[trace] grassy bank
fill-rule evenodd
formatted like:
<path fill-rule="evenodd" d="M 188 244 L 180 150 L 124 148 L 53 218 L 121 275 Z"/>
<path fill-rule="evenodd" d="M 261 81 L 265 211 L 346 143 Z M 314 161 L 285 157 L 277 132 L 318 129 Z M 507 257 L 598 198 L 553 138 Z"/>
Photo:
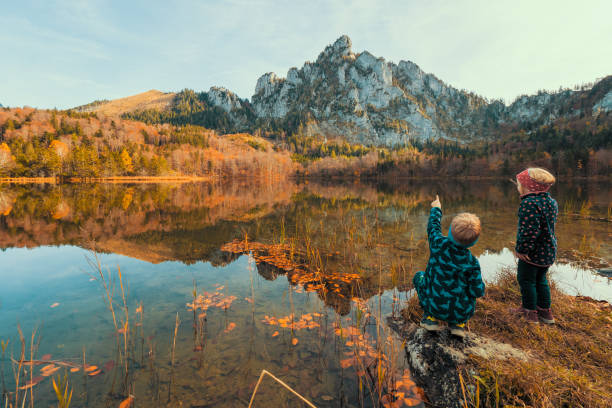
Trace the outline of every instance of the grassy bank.
<path fill-rule="evenodd" d="M 528 353 L 530 357 L 527 361 L 482 359 L 471 355 L 468 365 L 461 369 L 462 378 L 465 383 L 466 407 L 589 407 L 609 407 L 612 400 L 612 385 L 610 378 L 612 371 L 612 305 L 588 298 L 569 296 L 552 287 L 553 310 L 557 323 L 553 325 L 531 325 L 513 315 L 509 309 L 520 305 L 520 294 L 515 275 L 508 271 L 501 275 L 496 283 L 487 285 L 486 296 L 477 301 L 477 311 L 469 323 L 470 330 L 477 333 L 511 345 Z M 413 298 L 403 313 L 405 319 L 418 322 L 420 312 L 416 298 Z"/>

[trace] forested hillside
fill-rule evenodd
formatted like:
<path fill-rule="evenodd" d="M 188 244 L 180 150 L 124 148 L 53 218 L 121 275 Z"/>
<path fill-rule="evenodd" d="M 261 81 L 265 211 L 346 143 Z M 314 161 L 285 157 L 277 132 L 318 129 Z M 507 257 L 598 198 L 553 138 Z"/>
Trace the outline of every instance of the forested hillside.
<path fill-rule="evenodd" d="M 292 173 L 294 166 L 288 153 L 277 151 L 269 141 L 247 134 L 222 134 L 197 126 L 148 125 L 144 123 L 105 116 L 99 116 L 95 113 L 80 113 L 72 111 L 51 111 L 28 108 L 4 109 L 0 109 L 0 177 L 43 177 L 48 176 L 83 177 L 138 176 L 204 176 L 214 178 L 247 176 L 283 177 Z"/>

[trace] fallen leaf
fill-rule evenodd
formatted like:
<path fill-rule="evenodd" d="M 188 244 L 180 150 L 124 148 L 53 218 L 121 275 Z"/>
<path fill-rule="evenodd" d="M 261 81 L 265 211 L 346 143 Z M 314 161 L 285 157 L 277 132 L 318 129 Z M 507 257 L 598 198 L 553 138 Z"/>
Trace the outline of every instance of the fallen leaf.
<path fill-rule="evenodd" d="M 279 333 L 280 332 L 276 331 L 272 334 L 272 337 L 275 337 L 279 335 Z"/>
<path fill-rule="evenodd" d="M 53 375 L 54 373 L 60 369 L 59 365 L 58 367 L 57 367 L 43 371 L 41 374 L 46 377 Z"/>
<path fill-rule="evenodd" d="M 348 358 L 340 361 L 340 364 L 342 368 L 347 368 L 353 365 L 354 359 L 355 358 Z"/>
<path fill-rule="evenodd" d="M 293 345 L 295 346 L 298 342 L 298 338 L 295 338 L 295 336 L 292 340 L 292 345 Z"/>
<path fill-rule="evenodd" d="M 51 303 L 50 308 L 54 308 L 60 305 L 60 303 L 56 302 L 52 304 Z"/>
<path fill-rule="evenodd" d="M 70 371 L 71 372 L 77 372 L 81 369 L 78 367 L 73 367 L 75 368 L 71 368 Z"/>
<path fill-rule="evenodd" d="M 87 374 L 90 376 L 95 376 L 101 374 L 102 370 L 100 369 L 97 370 L 89 373 Z"/>
<path fill-rule="evenodd" d="M 39 383 L 31 381 L 33 382 L 28 381 L 25 385 L 19 387 L 19 390 L 26 390 L 30 388 L 31 388 L 37 384 Z"/>
<path fill-rule="evenodd" d="M 124 400 L 120 403 L 119 408 L 128 408 L 132 406 L 134 399 L 135 398 L 131 395 L 126 399 Z"/>
<path fill-rule="evenodd" d="M 233 330 L 236 326 L 237 325 L 233 322 L 230 322 L 227 327 L 224 331 L 227 333 Z"/>
<path fill-rule="evenodd" d="M 420 404 L 423 402 L 416 398 L 404 398 L 403 401 L 405 405 L 410 406 L 416 406 Z"/>
<path fill-rule="evenodd" d="M 47 365 L 41 368 L 41 371 L 47 371 L 56 367 L 54 364 L 50 364 L 48 365 Z"/>
<path fill-rule="evenodd" d="M 46 354 L 42 356 L 41 359 L 42 360 L 47 360 L 51 359 L 52 355 L 50 354 Z"/>
<path fill-rule="evenodd" d="M 86 372 L 90 372 L 95 371 L 99 368 L 97 366 L 93 365 L 88 365 L 84 370 Z"/>

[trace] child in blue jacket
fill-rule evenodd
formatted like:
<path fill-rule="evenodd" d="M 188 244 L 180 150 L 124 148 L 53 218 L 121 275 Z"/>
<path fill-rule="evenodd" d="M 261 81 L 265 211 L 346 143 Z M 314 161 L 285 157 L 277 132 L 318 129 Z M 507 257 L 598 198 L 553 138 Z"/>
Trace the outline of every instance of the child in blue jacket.
<path fill-rule="evenodd" d="M 431 209 L 427 229 L 430 252 L 430 256 L 425 273 L 420 271 L 415 274 L 413 281 L 424 315 L 420 325 L 429 331 L 436 331 L 443 330 L 440 321 L 448 322 L 451 334 L 461 337 L 465 337 L 465 323 L 473 316 L 475 308 L 475 299 L 484 295 L 485 286 L 481 276 L 479 261 L 473 256 L 468 248 L 474 245 L 477 241 L 481 231 L 480 219 L 475 215 L 468 213 L 461 213 L 454 217 L 446 237 L 441 234 L 441 222 L 442 212 L 439 197 L 435 199 L 431 204 Z"/>

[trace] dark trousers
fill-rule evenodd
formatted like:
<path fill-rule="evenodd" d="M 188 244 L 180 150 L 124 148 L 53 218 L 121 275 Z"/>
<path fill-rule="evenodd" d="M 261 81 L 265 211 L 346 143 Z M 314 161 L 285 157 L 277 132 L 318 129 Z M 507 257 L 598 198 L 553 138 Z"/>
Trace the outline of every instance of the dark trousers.
<path fill-rule="evenodd" d="M 525 309 L 536 310 L 536 305 L 542 308 L 546 309 L 550 308 L 551 302 L 550 289 L 546 275 L 549 267 L 541 267 L 529 264 L 519 259 L 518 264 L 517 278 L 520 288 L 522 299 L 522 305 Z"/>

